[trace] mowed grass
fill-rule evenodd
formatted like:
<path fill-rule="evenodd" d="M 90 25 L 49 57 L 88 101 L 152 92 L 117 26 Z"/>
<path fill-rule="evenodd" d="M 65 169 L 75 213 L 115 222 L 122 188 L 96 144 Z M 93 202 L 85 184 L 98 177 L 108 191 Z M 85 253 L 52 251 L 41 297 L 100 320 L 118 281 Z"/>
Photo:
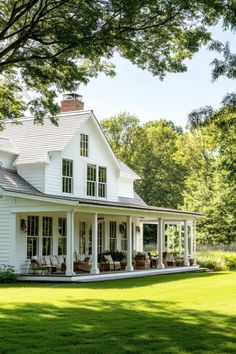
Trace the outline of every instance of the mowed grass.
<path fill-rule="evenodd" d="M 227 272 L 223 273 L 198 273 L 148 277 L 144 278 L 84 284 L 32 284 L 0 285 L 0 353 L 51 353 L 112 353 L 213 353 L 236 353 L 236 272 Z"/>

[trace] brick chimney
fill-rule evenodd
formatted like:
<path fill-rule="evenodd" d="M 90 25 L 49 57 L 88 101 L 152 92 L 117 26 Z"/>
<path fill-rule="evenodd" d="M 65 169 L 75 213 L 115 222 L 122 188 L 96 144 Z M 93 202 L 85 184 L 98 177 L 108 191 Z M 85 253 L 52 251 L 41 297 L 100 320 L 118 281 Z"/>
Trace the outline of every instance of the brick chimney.
<path fill-rule="evenodd" d="M 82 102 L 82 96 L 78 94 L 74 93 L 63 94 L 63 99 L 61 102 L 61 112 L 67 112 L 72 111 L 83 110 L 84 108 L 84 102 Z"/>

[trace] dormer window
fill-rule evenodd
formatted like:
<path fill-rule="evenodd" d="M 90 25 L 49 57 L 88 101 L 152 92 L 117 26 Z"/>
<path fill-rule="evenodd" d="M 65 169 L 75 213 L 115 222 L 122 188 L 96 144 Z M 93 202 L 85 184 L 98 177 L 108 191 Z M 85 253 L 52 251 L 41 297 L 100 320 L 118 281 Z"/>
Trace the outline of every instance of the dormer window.
<path fill-rule="evenodd" d="M 88 157 L 88 135 L 86 134 L 81 133 L 80 136 L 80 156 L 87 157 Z"/>
<path fill-rule="evenodd" d="M 71 160 L 63 159 L 62 164 L 62 192 L 65 193 L 72 193 L 73 187 L 73 161 Z"/>

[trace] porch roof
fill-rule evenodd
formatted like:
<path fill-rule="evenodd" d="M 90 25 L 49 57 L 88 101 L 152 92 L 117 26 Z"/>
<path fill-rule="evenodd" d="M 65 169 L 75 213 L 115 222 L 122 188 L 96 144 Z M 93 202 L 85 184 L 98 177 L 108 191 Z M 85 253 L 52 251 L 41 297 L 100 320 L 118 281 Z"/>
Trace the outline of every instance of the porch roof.
<path fill-rule="evenodd" d="M 136 193 L 134 198 L 129 198 L 119 197 L 119 201 L 110 201 L 98 199 L 91 198 L 84 198 L 65 196 L 46 194 L 41 192 L 35 188 L 29 183 L 22 178 L 16 171 L 4 168 L 0 168 L 0 185 L 1 189 L 9 194 L 16 194 L 23 198 L 30 197 L 42 198 L 53 202 L 68 203 L 78 205 L 82 205 L 120 208 L 154 212 L 161 212 L 178 214 L 194 216 L 201 216 L 201 214 L 197 212 L 187 211 L 175 209 L 158 207 L 154 206 L 147 205 Z"/>

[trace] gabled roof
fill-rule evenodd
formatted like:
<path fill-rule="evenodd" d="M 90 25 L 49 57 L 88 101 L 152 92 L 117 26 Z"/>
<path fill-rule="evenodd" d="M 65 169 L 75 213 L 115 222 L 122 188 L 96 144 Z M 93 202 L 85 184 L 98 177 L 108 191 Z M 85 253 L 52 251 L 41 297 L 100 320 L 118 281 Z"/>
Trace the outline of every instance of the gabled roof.
<path fill-rule="evenodd" d="M 8 169 L 2 168 L 0 168 L 0 187 L 5 191 L 20 193 L 25 194 L 32 194 L 38 196 L 44 195 L 43 194 L 35 188 L 29 183 L 22 178 L 22 177 L 18 175 L 16 171 Z"/>
<path fill-rule="evenodd" d="M 73 202 L 80 205 L 88 205 L 101 206 L 120 208 L 133 209 L 142 211 L 161 212 L 180 214 L 184 214 L 194 216 L 201 216 L 201 214 L 196 212 L 187 211 L 165 208 L 161 208 L 154 206 L 148 206 L 136 193 L 134 198 L 129 198 L 119 197 L 119 202 L 112 201 L 93 199 L 54 195 L 46 194 L 39 191 L 30 184 L 24 180 L 21 176 L 18 175 L 16 171 L 3 168 L 0 168 L 0 187 L 4 191 L 9 193 L 9 195 L 19 195 L 19 197 L 26 198 L 26 196 L 35 197 L 41 200 L 56 202 L 60 202 L 64 204 Z"/>
<path fill-rule="evenodd" d="M 109 152 L 115 164 L 120 171 L 120 175 L 132 179 L 140 179 L 140 177 L 126 165 L 117 159 L 112 149 L 103 132 L 101 127 L 92 111 L 84 111 L 65 112 L 58 115 L 58 126 L 53 125 L 49 117 L 45 117 L 43 125 L 39 124 L 34 124 L 34 118 L 21 119 L 21 124 L 14 124 L 8 120 L 5 124 L 5 129 L 0 134 L 0 151 L 5 151 L 17 155 L 17 157 L 14 163 L 15 166 L 23 164 L 42 163 L 48 163 L 48 153 L 55 151 L 62 151 L 72 138 L 77 131 L 85 121 L 92 117 L 98 132 L 106 145 Z"/>
<path fill-rule="evenodd" d="M 18 152 L 18 156 L 14 165 L 34 163 L 48 163 L 48 152 L 55 151 L 62 151 L 67 144 L 71 139 L 75 133 L 83 123 L 85 121 L 89 118 L 91 111 L 82 111 L 75 114 L 71 114 L 68 121 L 68 114 L 60 114 L 58 117 L 58 126 L 52 124 L 50 119 L 46 117 L 43 125 L 39 124 L 34 124 L 33 118 L 26 119 L 22 119 L 22 124 L 18 125 L 6 121 L 5 128 L 0 134 L 0 138 L 8 138 L 11 143 L 14 144 Z"/>
<path fill-rule="evenodd" d="M 125 177 L 130 178 L 135 180 L 140 179 L 142 178 L 138 175 L 129 167 L 123 162 L 120 160 L 118 160 L 120 167 L 121 175 L 120 173 L 121 177 Z"/>

